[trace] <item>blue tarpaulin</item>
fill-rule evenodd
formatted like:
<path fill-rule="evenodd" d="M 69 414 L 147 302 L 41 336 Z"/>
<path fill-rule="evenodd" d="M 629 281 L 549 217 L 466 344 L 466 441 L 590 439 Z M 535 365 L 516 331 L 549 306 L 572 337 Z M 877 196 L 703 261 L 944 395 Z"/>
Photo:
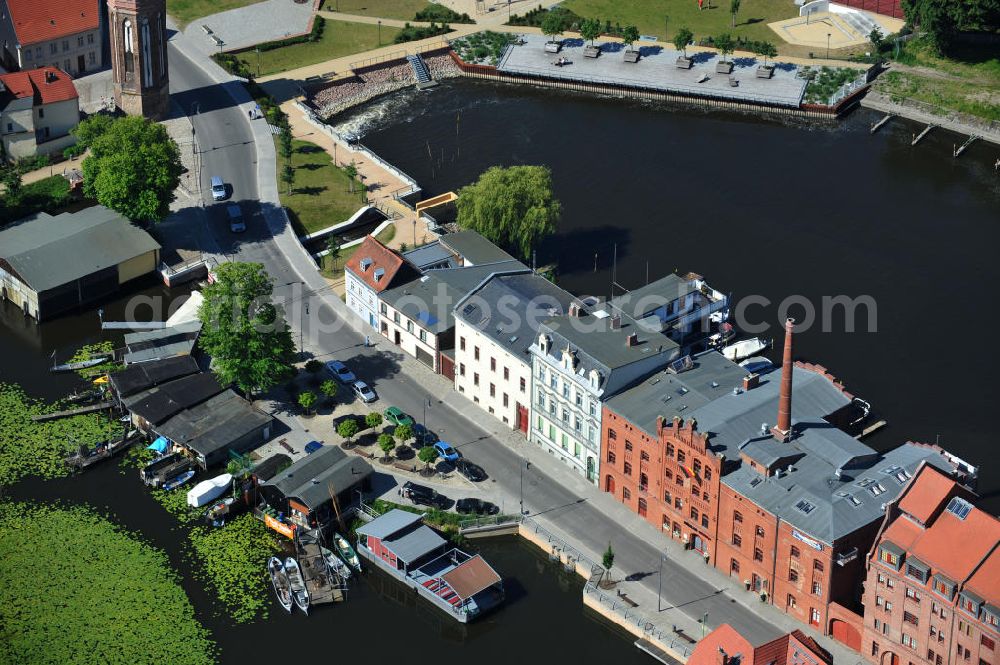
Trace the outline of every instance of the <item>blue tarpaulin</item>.
<path fill-rule="evenodd" d="M 168 449 L 169 445 L 168 440 L 164 437 L 160 436 L 147 447 L 147 449 L 151 449 L 159 453 L 164 453 Z"/>

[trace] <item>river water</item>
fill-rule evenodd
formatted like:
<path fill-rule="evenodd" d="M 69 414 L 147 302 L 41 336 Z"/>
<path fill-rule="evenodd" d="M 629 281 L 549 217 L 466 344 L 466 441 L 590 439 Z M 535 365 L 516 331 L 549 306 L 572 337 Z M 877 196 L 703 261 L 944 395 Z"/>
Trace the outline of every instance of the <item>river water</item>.
<path fill-rule="evenodd" d="M 740 299 L 763 295 L 772 305 L 747 308 L 749 321 L 770 326 L 760 336 L 781 339 L 778 305 L 793 295 L 806 300 L 820 315 L 824 296 L 872 297 L 874 309 L 859 309 L 854 333 L 845 332 L 844 314 L 830 316 L 830 332 L 823 332 L 819 323 L 796 337 L 796 357 L 826 366 L 854 393 L 871 402 L 889 426 L 867 441 L 881 451 L 910 439 L 939 444 L 975 464 L 991 463 L 995 426 L 991 421 L 1000 373 L 1000 356 L 990 350 L 1000 320 L 991 291 L 1000 281 L 1000 263 L 994 258 L 1000 234 L 1000 175 L 992 168 L 1000 147 L 979 143 L 954 160 L 950 149 L 965 138 L 935 129 L 916 148 L 909 138 L 922 127 L 895 119 L 872 136 L 867 129 L 877 115 L 861 109 L 840 122 L 783 120 L 457 80 L 423 93 L 403 91 L 340 121 L 341 129 L 361 134 L 364 144 L 417 179 L 429 196 L 462 187 L 491 165 L 548 164 L 563 212 L 558 233 L 537 249 L 537 264 L 558 263 L 559 283 L 572 292 L 608 295 L 617 245 L 617 283 L 632 289 L 671 270 L 699 272 L 715 287 Z M 993 465 L 982 471 L 979 488 L 989 509 L 1000 510 L 1000 476 Z M 804 307 L 791 307 L 790 313 L 803 322 Z"/>

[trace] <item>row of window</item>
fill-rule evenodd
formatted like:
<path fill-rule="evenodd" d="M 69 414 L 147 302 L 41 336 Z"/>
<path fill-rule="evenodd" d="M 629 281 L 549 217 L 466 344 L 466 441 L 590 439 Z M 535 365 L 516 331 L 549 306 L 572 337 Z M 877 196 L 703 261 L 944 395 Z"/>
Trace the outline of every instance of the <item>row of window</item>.
<path fill-rule="evenodd" d="M 33 54 L 35 59 L 42 59 L 43 55 L 43 48 L 40 46 L 35 46 L 34 51 L 29 47 L 24 49 L 23 52 L 26 62 L 32 60 Z M 87 34 L 85 39 L 82 35 L 77 37 L 77 47 L 82 47 L 86 44 L 90 45 L 94 44 L 94 33 Z M 60 52 L 58 43 L 54 41 L 49 43 L 49 51 L 50 55 L 54 55 Z M 62 40 L 61 45 L 62 52 L 68 52 L 70 49 L 70 40 Z"/>

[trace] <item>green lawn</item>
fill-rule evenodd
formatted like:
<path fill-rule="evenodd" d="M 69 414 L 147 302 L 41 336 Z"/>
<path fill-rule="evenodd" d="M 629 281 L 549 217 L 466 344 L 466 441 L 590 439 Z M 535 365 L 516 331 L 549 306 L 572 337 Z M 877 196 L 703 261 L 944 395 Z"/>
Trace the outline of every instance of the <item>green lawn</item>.
<path fill-rule="evenodd" d="M 246 6 L 262 0 L 167 0 L 167 13 L 177 21 L 182 28 L 195 19 L 221 12 Z"/>
<path fill-rule="evenodd" d="M 908 43 L 898 58 L 898 62 L 918 69 L 896 68 L 881 76 L 876 86 L 878 91 L 888 94 L 895 100 L 909 98 L 936 106 L 944 111 L 953 110 L 989 120 L 1000 121 L 1000 49 L 978 47 L 967 52 L 959 50 L 950 58 L 941 57 L 919 39 Z"/>
<path fill-rule="evenodd" d="M 327 20 L 322 37 L 319 41 L 296 44 L 260 53 L 260 76 L 275 74 L 345 56 L 370 50 L 379 47 L 379 27 L 375 25 L 331 20 Z M 257 71 L 257 53 L 251 49 L 236 54 L 253 72 Z M 401 30 L 383 25 L 381 31 L 381 45 L 391 45 L 394 37 Z"/>
<path fill-rule="evenodd" d="M 331 156 L 320 147 L 308 141 L 294 140 L 292 163 L 295 170 L 295 178 L 292 195 L 287 194 L 287 184 L 279 182 L 280 201 L 287 210 L 298 235 L 305 235 L 347 220 L 352 215 L 364 204 L 356 185 L 354 194 L 349 192 L 349 180 L 343 170 L 333 166 Z M 283 168 L 284 162 L 279 153 L 277 158 L 279 175 Z M 276 137 L 275 141 L 276 151 L 278 146 Z"/>
<path fill-rule="evenodd" d="M 344 13 L 402 20 L 406 21 L 414 19 L 416 13 L 427 8 L 430 3 L 426 0 L 326 0 L 322 9 L 329 11 L 336 11 Z"/>
<path fill-rule="evenodd" d="M 640 34 L 672 38 L 680 27 L 686 27 L 692 30 L 696 39 L 728 32 L 735 37 L 742 36 L 752 40 L 764 40 L 773 42 L 780 50 L 785 43 L 766 25 L 771 22 L 790 18 L 797 15 L 797 8 L 791 0 L 743 0 L 736 18 L 736 28 L 732 28 L 732 16 L 729 11 L 730 4 L 728 0 L 705 0 L 703 9 L 699 11 L 697 0 L 567 0 L 559 5 L 585 18 L 600 18 L 602 22 L 610 20 L 612 24 L 619 23 L 623 26 L 633 24 L 638 27 Z"/>

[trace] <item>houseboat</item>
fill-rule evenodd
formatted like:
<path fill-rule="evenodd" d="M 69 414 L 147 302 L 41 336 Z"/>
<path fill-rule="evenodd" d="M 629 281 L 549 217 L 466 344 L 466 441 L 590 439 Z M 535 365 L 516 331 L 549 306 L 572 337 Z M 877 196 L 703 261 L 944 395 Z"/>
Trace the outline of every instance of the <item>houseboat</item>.
<path fill-rule="evenodd" d="M 358 554 L 413 589 L 433 605 L 461 623 L 468 623 L 501 604 L 505 598 L 502 580 L 493 568 L 479 555 L 472 555 L 452 546 L 435 531 L 422 523 L 422 515 L 394 509 L 358 529 Z"/>

